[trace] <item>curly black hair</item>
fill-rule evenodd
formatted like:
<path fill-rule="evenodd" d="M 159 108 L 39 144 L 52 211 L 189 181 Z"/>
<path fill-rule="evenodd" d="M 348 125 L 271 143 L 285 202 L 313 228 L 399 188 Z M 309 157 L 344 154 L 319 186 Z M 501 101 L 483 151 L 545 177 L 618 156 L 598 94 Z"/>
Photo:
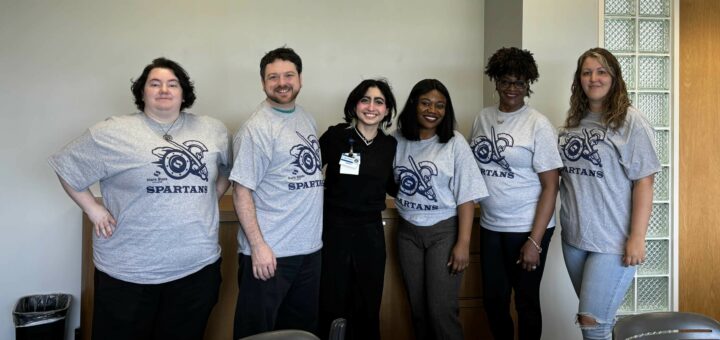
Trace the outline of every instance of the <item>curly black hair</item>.
<path fill-rule="evenodd" d="M 495 52 L 489 59 L 484 72 L 492 81 L 496 81 L 507 75 L 514 76 L 520 78 L 524 78 L 528 85 L 527 91 L 529 97 L 532 92 L 529 85 L 537 81 L 539 77 L 538 68 L 532 53 L 528 50 L 524 50 L 514 47 L 503 47 Z"/>

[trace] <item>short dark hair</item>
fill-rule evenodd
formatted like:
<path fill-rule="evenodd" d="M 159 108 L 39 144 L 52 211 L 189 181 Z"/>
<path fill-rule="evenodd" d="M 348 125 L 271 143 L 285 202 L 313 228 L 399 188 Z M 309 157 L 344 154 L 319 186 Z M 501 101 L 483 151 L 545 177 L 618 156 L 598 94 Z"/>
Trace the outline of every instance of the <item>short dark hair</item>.
<path fill-rule="evenodd" d="M 358 84 L 350 93 L 346 101 L 344 109 L 344 118 L 347 123 L 351 123 L 355 119 L 357 119 L 356 107 L 358 102 L 362 99 L 369 88 L 377 87 L 385 98 L 385 103 L 388 113 L 383 119 L 380 124 L 382 129 L 386 129 L 392 125 L 392 120 L 396 111 L 396 101 L 391 89 L 391 88 L 385 79 L 367 79 Z"/>
<path fill-rule="evenodd" d="M 302 62 L 300 56 L 291 48 L 285 47 L 281 47 L 266 53 L 261 60 L 260 65 L 260 71 L 261 79 L 265 80 L 264 79 L 266 66 L 271 63 L 278 59 L 291 62 L 294 64 L 297 70 L 298 74 L 302 74 Z"/>
<path fill-rule="evenodd" d="M 135 99 L 135 105 L 140 111 L 144 111 L 145 106 L 144 99 L 144 87 L 150 72 L 156 68 L 161 68 L 171 70 L 177 78 L 182 90 L 183 101 L 182 101 L 180 109 L 181 111 L 192 106 L 194 104 L 196 97 L 194 91 L 194 85 L 189 76 L 184 68 L 174 61 L 161 57 L 153 60 L 151 64 L 147 65 L 143 70 L 139 78 L 132 82 L 131 89 Z"/>
<path fill-rule="evenodd" d="M 532 92 L 530 85 L 538 80 L 539 76 L 537 65 L 532 53 L 528 50 L 524 50 L 514 47 L 507 48 L 503 47 L 495 52 L 489 59 L 485 69 L 485 74 L 489 77 L 491 81 L 497 81 L 507 75 L 515 76 L 519 78 L 524 78 L 528 85 L 527 90 L 528 98 Z"/>
<path fill-rule="evenodd" d="M 412 89 L 405 105 L 399 116 L 398 123 L 398 128 L 404 138 L 415 141 L 420 139 L 418 122 L 417 117 L 417 106 L 420 96 L 429 92 L 436 90 L 445 96 L 446 100 L 445 114 L 436 131 L 441 143 L 446 143 L 453 137 L 456 123 L 454 111 L 451 98 L 448 90 L 438 79 L 424 79 L 417 83 Z"/>

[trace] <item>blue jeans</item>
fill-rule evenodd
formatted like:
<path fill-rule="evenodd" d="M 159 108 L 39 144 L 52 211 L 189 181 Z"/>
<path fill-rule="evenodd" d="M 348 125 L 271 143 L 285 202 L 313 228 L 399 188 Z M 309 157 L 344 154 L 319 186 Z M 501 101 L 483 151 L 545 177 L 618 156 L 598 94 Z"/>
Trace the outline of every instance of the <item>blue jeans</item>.
<path fill-rule="evenodd" d="M 596 321 L 596 325 L 580 325 L 584 339 L 610 339 L 617 311 L 622 302 L 626 292 L 632 281 L 636 270 L 634 266 L 624 266 L 622 262 L 622 255 L 591 252 L 579 249 L 570 245 L 563 240 L 562 248 L 567 270 L 579 300 L 578 316 L 584 316 L 591 317 Z"/>

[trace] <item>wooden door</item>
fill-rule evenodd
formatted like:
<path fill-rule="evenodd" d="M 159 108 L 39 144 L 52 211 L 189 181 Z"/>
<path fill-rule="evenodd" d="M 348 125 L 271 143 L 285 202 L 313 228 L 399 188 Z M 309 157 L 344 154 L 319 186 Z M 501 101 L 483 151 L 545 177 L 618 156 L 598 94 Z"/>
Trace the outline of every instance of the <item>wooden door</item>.
<path fill-rule="evenodd" d="M 720 320 L 720 220 L 720 149 L 715 147 L 720 139 L 720 66 L 720 0 L 681 0 L 679 16 L 680 30 L 680 93 L 680 137 L 679 168 L 680 172 L 679 193 L 679 306 L 680 311 L 697 312 Z"/>

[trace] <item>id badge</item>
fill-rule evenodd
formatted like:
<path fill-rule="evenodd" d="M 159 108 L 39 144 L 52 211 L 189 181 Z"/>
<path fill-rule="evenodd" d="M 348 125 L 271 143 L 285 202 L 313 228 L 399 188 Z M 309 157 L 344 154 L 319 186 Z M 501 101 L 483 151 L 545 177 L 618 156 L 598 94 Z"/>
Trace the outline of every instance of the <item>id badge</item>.
<path fill-rule="evenodd" d="M 360 153 L 342 153 L 339 163 L 340 167 L 340 174 L 354 175 L 358 175 L 361 161 Z"/>

